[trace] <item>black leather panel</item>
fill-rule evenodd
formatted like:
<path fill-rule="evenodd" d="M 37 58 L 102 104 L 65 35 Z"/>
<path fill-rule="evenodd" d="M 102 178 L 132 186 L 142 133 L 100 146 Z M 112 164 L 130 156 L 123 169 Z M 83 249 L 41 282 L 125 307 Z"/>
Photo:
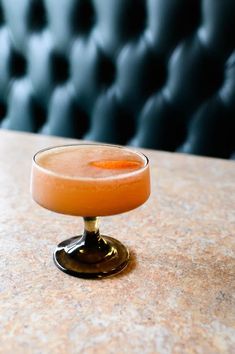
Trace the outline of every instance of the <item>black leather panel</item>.
<path fill-rule="evenodd" d="M 225 61 L 234 49 L 235 45 L 235 20 L 234 22 L 235 14 L 235 2 L 232 0 L 225 0 L 221 1 L 217 0 L 204 0 L 202 3 L 202 23 L 199 29 L 200 37 L 202 41 L 207 48 L 207 50 L 211 52 L 211 54 Z"/>
<path fill-rule="evenodd" d="M 165 90 L 166 94 L 175 106 L 189 114 L 204 100 L 214 93 L 218 89 L 222 82 L 223 74 L 221 62 L 217 61 L 214 57 L 210 56 L 210 54 L 202 45 L 197 35 L 193 35 L 183 42 L 183 44 L 177 47 L 170 59 L 169 68 L 169 78 Z"/>
<path fill-rule="evenodd" d="M 228 158 L 232 156 L 235 147 L 235 0 L 49 0 L 0 0 L 0 126 L 4 128 L 36 132 L 115 143 Z"/>
<path fill-rule="evenodd" d="M 94 140 L 118 144 L 127 144 L 133 135 L 135 130 L 135 119 L 133 115 L 123 106 L 115 90 L 110 89 L 99 98 L 95 107 L 91 123 L 91 127 L 89 131 L 84 137 L 89 140 Z"/>
<path fill-rule="evenodd" d="M 202 155 L 205 145 L 209 156 L 210 155 L 217 155 L 228 156 L 233 147 L 235 127 L 234 121 L 234 117 L 227 109 L 219 97 L 215 96 L 214 97 L 202 105 L 200 109 L 195 114 L 189 125 L 187 141 L 181 146 L 180 151 L 188 153 L 193 150 L 195 154 Z"/>

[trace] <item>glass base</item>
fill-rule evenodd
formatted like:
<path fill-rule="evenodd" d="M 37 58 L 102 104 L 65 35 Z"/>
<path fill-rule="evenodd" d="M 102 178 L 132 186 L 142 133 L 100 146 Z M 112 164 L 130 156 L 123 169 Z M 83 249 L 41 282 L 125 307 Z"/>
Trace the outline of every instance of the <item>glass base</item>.
<path fill-rule="evenodd" d="M 57 247 L 54 252 L 53 258 L 56 265 L 59 269 L 66 273 L 76 277 L 93 279 L 97 278 L 101 278 L 113 275 L 120 272 L 127 266 L 129 259 L 129 251 L 121 242 L 111 237 L 105 236 L 99 236 L 98 245 L 87 244 L 83 235 L 71 238 L 60 243 Z"/>

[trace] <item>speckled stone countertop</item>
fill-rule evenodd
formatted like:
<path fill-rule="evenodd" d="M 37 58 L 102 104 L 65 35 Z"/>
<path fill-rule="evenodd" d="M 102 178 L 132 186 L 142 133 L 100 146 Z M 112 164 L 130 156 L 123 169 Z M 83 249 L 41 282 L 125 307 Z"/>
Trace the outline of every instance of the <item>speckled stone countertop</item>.
<path fill-rule="evenodd" d="M 117 276 L 100 280 L 83 280 L 66 275 L 55 267 L 52 258 L 53 249 L 61 241 L 82 231 L 82 219 L 55 214 L 40 207 L 32 201 L 29 192 L 30 167 L 32 155 L 40 148 L 70 142 L 64 139 L 21 133 L 15 133 L 1 130 L 0 135 L 0 284 L 0 354 L 18 353 L 55 354 L 86 353 L 93 354 L 106 353 L 135 354 L 150 353 L 207 353 L 235 353 L 235 162 L 152 151 L 144 151 L 150 157 L 152 180 L 152 195 L 144 206 L 125 214 L 101 219 L 101 231 L 105 234 L 114 235 L 127 245 L 132 253 L 129 267 Z"/>

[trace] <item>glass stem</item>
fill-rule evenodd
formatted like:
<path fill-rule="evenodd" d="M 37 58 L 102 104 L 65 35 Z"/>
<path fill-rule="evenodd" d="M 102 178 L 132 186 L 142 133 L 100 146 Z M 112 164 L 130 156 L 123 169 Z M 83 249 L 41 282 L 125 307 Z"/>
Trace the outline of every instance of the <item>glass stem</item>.
<path fill-rule="evenodd" d="M 84 217 L 84 231 L 88 232 L 97 233 L 99 232 L 99 218 L 97 217 Z"/>
<path fill-rule="evenodd" d="M 99 243 L 100 241 L 99 222 L 99 218 L 97 217 L 84 217 L 84 227 L 83 238 L 84 242 L 87 247 L 93 247 Z"/>
<path fill-rule="evenodd" d="M 89 249 L 91 249 L 99 247 L 101 243 L 101 239 L 99 231 L 99 219 L 96 217 L 84 217 L 84 231 L 79 240 L 74 243 L 71 245 L 67 246 L 66 251 L 70 255 L 75 253 L 75 254 L 80 250 L 84 248 Z"/>

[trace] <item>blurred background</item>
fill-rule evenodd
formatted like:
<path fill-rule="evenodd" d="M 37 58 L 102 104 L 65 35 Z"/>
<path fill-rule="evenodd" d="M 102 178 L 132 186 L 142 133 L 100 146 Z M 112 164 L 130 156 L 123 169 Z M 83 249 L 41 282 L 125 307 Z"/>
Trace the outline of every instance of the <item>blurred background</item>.
<path fill-rule="evenodd" d="M 49 0 L 0 0 L 0 128 L 83 139 L 110 143 L 224 158 L 235 158 L 235 0 Z"/>

